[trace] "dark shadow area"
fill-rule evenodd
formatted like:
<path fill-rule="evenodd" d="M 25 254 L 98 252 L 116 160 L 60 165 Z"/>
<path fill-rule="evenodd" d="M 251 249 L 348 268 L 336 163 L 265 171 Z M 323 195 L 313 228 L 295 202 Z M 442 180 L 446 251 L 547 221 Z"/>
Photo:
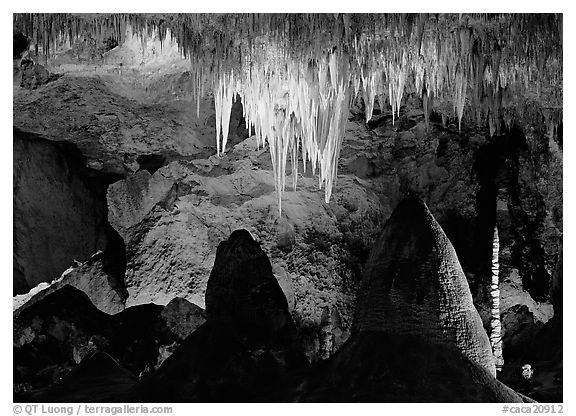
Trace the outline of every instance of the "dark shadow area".
<path fill-rule="evenodd" d="M 13 59 L 19 59 L 24 52 L 28 49 L 29 44 L 28 40 L 24 34 L 20 33 L 15 33 L 13 36 Z"/>

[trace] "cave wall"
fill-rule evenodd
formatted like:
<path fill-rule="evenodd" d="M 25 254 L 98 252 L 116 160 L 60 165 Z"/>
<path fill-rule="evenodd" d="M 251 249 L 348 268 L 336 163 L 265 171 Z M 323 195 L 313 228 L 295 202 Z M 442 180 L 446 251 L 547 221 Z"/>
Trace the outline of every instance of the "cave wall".
<path fill-rule="evenodd" d="M 491 137 L 485 129 L 464 125 L 461 131 L 450 121 L 441 122 L 441 118 L 432 114 L 429 127 L 424 123 L 422 110 L 410 98 L 394 125 L 388 113 L 375 116 L 366 127 L 362 125 L 363 113 L 362 102 L 353 109 L 353 121 L 349 123 L 341 154 L 338 173 L 354 175 L 377 194 L 382 204 L 385 222 L 399 200 L 410 195 L 420 196 L 425 201 L 453 244 L 467 277 L 478 309 L 487 325 L 489 318 L 489 291 L 493 228 L 496 221 L 501 235 L 500 265 L 500 282 L 506 298 L 501 300 L 503 306 L 509 307 L 515 304 L 528 305 L 538 321 L 544 322 L 551 317 L 549 287 L 558 257 L 558 249 L 562 235 L 562 135 L 553 139 L 543 130 L 534 125 L 515 126 L 505 134 Z"/>
<path fill-rule="evenodd" d="M 14 219 L 13 223 L 14 239 L 13 244 L 14 294 L 24 293 L 41 282 L 49 282 L 59 277 L 62 272 L 74 264 L 74 260 L 84 261 L 97 251 L 105 249 L 109 238 L 107 229 L 107 209 L 105 201 L 80 173 L 78 166 L 78 154 L 67 154 L 63 148 L 47 141 L 29 136 L 15 130 L 13 138 L 13 197 Z"/>
<path fill-rule="evenodd" d="M 498 224 L 501 245 L 500 258 L 501 265 L 500 282 L 506 282 L 514 272 L 520 275 L 523 287 L 536 302 L 550 302 L 549 292 L 552 276 L 556 266 L 562 234 L 562 155 L 557 142 L 551 139 L 545 134 L 535 131 L 530 125 L 523 129 L 516 127 L 506 134 L 492 138 L 478 150 L 475 165 L 480 188 L 477 198 L 477 205 L 479 209 L 478 223 L 481 233 L 477 242 L 477 249 L 485 269 L 489 259 L 492 224 Z M 487 271 L 480 269 L 483 274 Z"/>
<path fill-rule="evenodd" d="M 312 349 L 319 349 L 321 318 L 324 310 L 341 314 L 344 331 L 348 330 L 354 305 L 363 300 L 355 298 L 358 283 L 374 240 L 398 203 L 407 196 L 416 195 L 424 199 L 454 246 L 467 277 L 478 310 L 487 327 L 489 318 L 489 297 L 492 233 L 496 217 L 501 231 L 501 280 L 504 306 L 527 305 L 541 323 L 552 315 L 546 292 L 531 291 L 520 281 L 535 278 L 546 288 L 552 275 L 532 273 L 555 259 L 561 226 L 555 219 L 561 216 L 557 195 L 561 196 L 561 181 L 554 175 L 543 176 L 543 172 L 556 172 L 562 158 L 547 156 L 544 162 L 534 162 L 535 152 L 550 154 L 549 148 L 535 150 L 528 147 L 524 132 L 518 129 L 505 136 L 490 137 L 485 130 L 469 128 L 461 132 L 455 127 L 432 123 L 427 127 L 421 110 L 412 105 L 405 107 L 395 124 L 385 115 L 366 126 L 362 119 L 349 122 L 341 153 L 338 181 L 330 202 L 325 204 L 314 175 L 300 169 L 297 192 L 287 188 L 282 200 L 283 211 L 279 217 L 275 199 L 270 157 L 266 149 L 257 149 L 254 136 L 231 147 L 223 157 L 173 162 L 152 173 L 142 171 L 112 185 L 108 193 L 110 223 L 120 232 L 127 244 L 128 262 L 127 268 L 128 304 L 147 302 L 165 303 L 178 294 L 202 306 L 206 279 L 212 266 L 216 245 L 236 228 L 247 228 L 262 243 L 273 264 L 276 277 L 280 280 L 305 343 Z M 536 241 L 541 249 L 537 251 L 529 241 Z M 287 181 L 292 182 L 289 167 Z"/>

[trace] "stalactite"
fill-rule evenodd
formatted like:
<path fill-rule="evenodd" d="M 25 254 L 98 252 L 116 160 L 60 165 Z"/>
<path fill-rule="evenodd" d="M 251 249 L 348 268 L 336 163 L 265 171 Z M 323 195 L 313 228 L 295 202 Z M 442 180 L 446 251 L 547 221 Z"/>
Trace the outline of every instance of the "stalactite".
<path fill-rule="evenodd" d="M 429 123 L 430 117 L 433 107 L 433 94 L 427 91 L 423 94 L 422 98 L 424 115 L 425 119 L 425 123 L 427 130 L 429 127 Z"/>
<path fill-rule="evenodd" d="M 229 130 L 229 125 L 234 94 L 236 90 L 233 74 L 226 74 L 226 73 L 219 77 L 215 91 L 214 89 L 214 96 L 216 115 L 216 131 L 217 155 L 220 156 L 224 154 L 227 142 Z"/>
<path fill-rule="evenodd" d="M 454 102 L 455 112 L 458 118 L 459 131 L 461 131 L 461 125 L 466 98 L 467 82 L 465 72 L 461 70 L 457 72 L 455 80 L 455 95 Z"/>
<path fill-rule="evenodd" d="M 405 53 L 402 57 L 401 62 L 388 62 L 387 75 L 389 90 L 389 100 L 392 106 L 393 125 L 395 120 L 395 115 L 400 116 L 400 108 L 406 80 L 407 68 L 406 56 Z"/>
<path fill-rule="evenodd" d="M 365 76 L 361 73 L 362 86 L 363 92 L 363 96 L 365 107 L 365 112 L 366 124 L 372 118 L 375 98 L 377 89 L 375 83 L 375 75 L 376 74 L 372 73 Z"/>
<path fill-rule="evenodd" d="M 243 97 L 244 113 L 247 125 L 253 126 L 259 145 L 268 143 L 272 159 L 276 187 L 280 208 L 281 204 L 281 194 L 285 188 L 285 172 L 288 154 L 291 158 L 293 186 L 296 186 L 298 172 L 297 165 L 298 150 L 301 152 L 304 168 L 308 159 L 314 172 L 319 165 L 319 186 L 325 188 L 325 200 L 329 200 L 335 179 L 337 161 L 348 115 L 352 87 L 349 74 L 349 61 L 342 59 L 335 53 L 329 53 L 312 65 L 310 62 L 291 62 L 276 66 L 273 61 L 250 62 L 251 70 L 239 71 L 238 93 Z M 223 117 L 219 111 L 216 117 Z"/>
<path fill-rule="evenodd" d="M 491 301 L 490 340 L 495 360 L 497 370 L 500 371 L 504 362 L 502 352 L 502 343 L 500 313 L 500 301 L 499 278 L 499 239 L 497 225 L 494 229 L 492 251 L 492 264 L 491 271 L 492 277 L 490 291 Z"/>

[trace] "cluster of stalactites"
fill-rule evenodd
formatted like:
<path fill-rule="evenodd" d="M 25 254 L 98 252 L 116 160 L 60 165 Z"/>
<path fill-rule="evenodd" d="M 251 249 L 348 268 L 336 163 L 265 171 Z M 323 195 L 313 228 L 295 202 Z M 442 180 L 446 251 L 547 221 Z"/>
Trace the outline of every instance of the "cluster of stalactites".
<path fill-rule="evenodd" d="M 511 90 L 529 89 L 537 71 L 525 71 L 518 63 L 517 57 L 508 54 L 503 57 L 499 46 L 491 45 L 464 22 L 449 34 L 442 36 L 438 27 L 427 31 L 424 23 L 417 25 L 417 29 L 405 34 L 406 40 L 394 37 L 376 43 L 373 36 L 365 33 L 354 39 L 350 53 L 336 48 L 320 57 L 303 54 L 300 59 L 282 50 L 272 57 L 269 52 L 258 54 L 253 47 L 250 51 L 249 65 L 245 63 L 237 75 L 235 91 L 243 97 L 245 116 L 249 130 L 253 126 L 260 143 L 269 143 L 274 169 L 275 181 L 280 205 L 285 183 L 285 173 L 288 155 L 292 156 L 292 173 L 294 186 L 296 182 L 298 164 L 294 162 L 300 151 L 305 166 L 307 160 L 311 161 L 313 170 L 320 164 L 319 185 L 325 184 L 326 202 L 329 199 L 336 176 L 337 160 L 351 100 L 361 93 L 365 105 L 366 121 L 371 119 L 376 97 L 382 110 L 386 102 L 390 106 L 393 118 L 399 116 L 403 96 L 406 90 L 422 94 L 425 117 L 427 123 L 436 101 L 452 101 L 452 116 L 457 117 L 460 130 L 467 104 L 479 124 L 488 125 L 492 136 L 500 131 L 501 119 L 508 126 L 512 124 L 513 113 L 505 110 L 510 101 Z M 230 108 L 221 99 L 234 97 L 232 78 L 236 75 L 226 75 L 218 78 L 215 90 L 217 113 L 218 154 L 225 149 L 226 137 L 219 134 L 226 131 Z"/>
<path fill-rule="evenodd" d="M 367 121 L 371 118 L 374 105 L 374 97 L 378 97 L 381 108 L 387 94 L 393 116 L 398 113 L 404 91 L 421 94 L 425 113 L 429 114 L 436 103 L 450 102 L 452 107 L 435 109 L 444 115 L 458 118 L 459 128 L 466 113 L 481 126 L 488 126 L 491 135 L 499 133 L 502 122 L 508 127 L 522 112 L 521 108 L 509 109 L 513 97 L 532 97 L 541 102 L 543 108 L 552 105 L 545 100 L 552 100 L 561 105 L 562 85 L 562 56 L 558 33 L 554 24 L 562 20 L 555 16 L 543 16 L 540 21 L 524 16 L 503 15 L 477 19 L 439 20 L 431 24 L 430 20 L 419 19 L 413 30 L 403 34 L 404 38 L 390 36 L 378 41 L 371 33 L 364 33 L 354 44 L 355 56 L 360 64 L 359 77 L 362 82 L 357 84 L 363 91 Z M 545 52 L 542 47 L 546 44 L 553 45 L 557 50 Z M 551 26 L 549 33 L 542 30 L 547 18 Z M 520 29 L 528 31 L 523 38 Z M 511 24 L 503 26 L 505 21 Z"/>
<path fill-rule="evenodd" d="M 280 212 L 282 195 L 285 189 L 288 157 L 291 165 L 292 185 L 296 189 L 298 173 L 298 159 L 301 154 L 304 171 L 308 161 L 314 173 L 318 167 L 319 188 L 324 187 L 326 203 L 328 202 L 336 180 L 338 159 L 351 103 L 352 92 L 348 59 L 342 59 L 339 53 L 328 53 L 316 62 L 284 62 L 280 66 L 275 58 L 251 63 L 239 73 L 229 72 L 221 73 L 214 89 L 217 131 L 217 150 L 219 155 L 225 151 L 231 103 L 236 93 L 242 96 L 244 115 L 250 134 L 253 130 L 260 146 L 268 145 L 273 165 L 275 186 Z"/>
<path fill-rule="evenodd" d="M 71 45 L 77 40 L 88 36 L 98 42 L 102 42 L 110 38 L 114 39 L 120 43 L 124 42 L 128 20 L 127 16 L 119 14 L 89 14 L 73 15 L 61 13 L 24 13 L 22 14 L 13 14 L 14 30 L 18 30 L 25 34 L 35 47 L 36 54 L 42 53 L 47 61 L 50 55 L 59 45 L 67 43 Z"/>

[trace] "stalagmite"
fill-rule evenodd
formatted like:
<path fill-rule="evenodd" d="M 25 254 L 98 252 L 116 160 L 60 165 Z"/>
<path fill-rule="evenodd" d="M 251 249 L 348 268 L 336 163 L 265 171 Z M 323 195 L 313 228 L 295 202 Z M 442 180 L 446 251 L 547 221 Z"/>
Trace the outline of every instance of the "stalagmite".
<path fill-rule="evenodd" d="M 492 251 L 491 283 L 490 292 L 491 302 L 490 341 L 495 359 L 496 369 L 500 371 L 504 362 L 502 352 L 502 340 L 500 314 L 500 301 L 499 278 L 499 239 L 497 225 L 494 229 Z"/>

